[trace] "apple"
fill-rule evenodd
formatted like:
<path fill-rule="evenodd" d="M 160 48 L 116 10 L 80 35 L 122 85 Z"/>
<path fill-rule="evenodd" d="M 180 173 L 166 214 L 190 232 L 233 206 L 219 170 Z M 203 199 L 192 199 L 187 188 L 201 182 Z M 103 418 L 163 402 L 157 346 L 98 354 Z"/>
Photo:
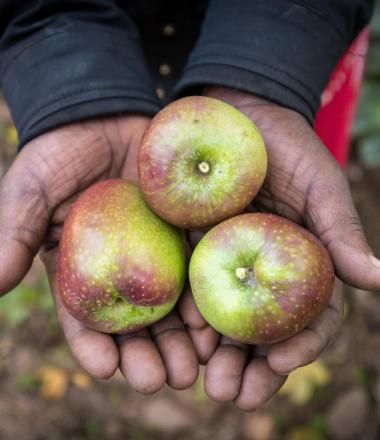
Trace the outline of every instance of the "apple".
<path fill-rule="evenodd" d="M 261 187 L 265 177 L 267 168 L 267 154 L 261 134 L 251 120 L 231 105 L 209 97 L 193 96 L 180 99 L 168 105 L 153 118 L 143 137 L 138 154 L 138 167 L 141 189 L 148 204 L 161 218 L 174 225 L 184 228 L 194 229 L 214 225 L 241 212 L 250 203 Z"/>
<path fill-rule="evenodd" d="M 211 229 L 197 245 L 191 258 L 189 271 L 191 288 L 198 309 L 211 326 L 221 333 L 237 341 L 250 344 L 273 343 L 290 337 L 311 323 L 329 303 L 334 284 L 334 270 L 329 254 L 320 241 L 308 231 L 288 220 L 272 214 L 258 213 L 247 213 L 227 220 Z"/>
<path fill-rule="evenodd" d="M 59 294 L 64 305 L 71 315 L 91 328 L 108 333 L 123 333 L 133 331 L 153 323 L 169 313 L 174 306 L 183 288 L 186 272 L 184 240 L 182 234 L 174 227 L 166 223 L 150 210 L 143 198 L 141 192 L 135 184 L 121 179 L 113 179 L 96 184 L 85 191 L 74 203 L 64 224 L 60 244 L 58 271 Z"/>

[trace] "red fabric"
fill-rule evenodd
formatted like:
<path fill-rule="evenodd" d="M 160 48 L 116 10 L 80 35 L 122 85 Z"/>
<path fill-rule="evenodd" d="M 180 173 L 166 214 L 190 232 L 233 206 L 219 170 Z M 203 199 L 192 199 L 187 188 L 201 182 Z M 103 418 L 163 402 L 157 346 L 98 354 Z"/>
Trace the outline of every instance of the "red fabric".
<path fill-rule="evenodd" d="M 347 164 L 351 140 L 352 128 L 356 111 L 362 81 L 364 72 L 369 39 L 369 30 L 367 27 L 356 39 L 349 49 L 339 62 L 334 71 L 327 86 L 322 95 L 321 103 L 321 107 L 317 115 L 315 123 L 315 130 L 324 143 L 329 149 L 341 166 L 345 168 Z"/>

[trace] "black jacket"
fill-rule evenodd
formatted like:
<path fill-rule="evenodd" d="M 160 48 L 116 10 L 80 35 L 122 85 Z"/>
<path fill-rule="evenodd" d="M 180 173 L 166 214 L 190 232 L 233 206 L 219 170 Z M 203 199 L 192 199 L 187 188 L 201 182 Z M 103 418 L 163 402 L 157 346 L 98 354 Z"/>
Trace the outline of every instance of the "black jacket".
<path fill-rule="evenodd" d="M 208 0 L 21 0 L 0 0 L 0 75 L 3 92 L 10 107 L 22 144 L 53 127 L 85 118 L 121 112 L 136 112 L 152 115 L 159 110 L 163 103 L 157 95 L 157 86 L 161 97 L 166 90 L 166 99 L 187 94 L 199 93 L 205 84 L 222 85 L 244 90 L 269 99 L 300 112 L 311 122 L 319 105 L 319 97 L 336 62 L 357 34 L 369 21 L 373 6 L 373 0 Z"/>

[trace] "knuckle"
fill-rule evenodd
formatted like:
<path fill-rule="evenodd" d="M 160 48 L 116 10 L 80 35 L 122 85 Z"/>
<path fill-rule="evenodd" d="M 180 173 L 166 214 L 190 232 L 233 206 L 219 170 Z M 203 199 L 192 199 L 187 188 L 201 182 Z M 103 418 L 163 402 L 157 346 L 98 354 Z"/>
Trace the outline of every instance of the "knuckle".
<path fill-rule="evenodd" d="M 338 334 L 340 328 L 343 322 L 344 317 L 343 308 L 336 310 L 331 308 L 331 312 L 327 318 L 326 318 L 324 331 L 326 335 L 326 339 L 325 348 L 330 345 L 334 342 Z"/>
<path fill-rule="evenodd" d="M 170 326 L 172 327 L 161 328 L 157 330 L 151 330 L 151 334 L 154 341 L 161 343 L 167 339 L 168 338 L 182 337 L 185 333 L 185 332 L 184 328 L 175 326 Z"/>

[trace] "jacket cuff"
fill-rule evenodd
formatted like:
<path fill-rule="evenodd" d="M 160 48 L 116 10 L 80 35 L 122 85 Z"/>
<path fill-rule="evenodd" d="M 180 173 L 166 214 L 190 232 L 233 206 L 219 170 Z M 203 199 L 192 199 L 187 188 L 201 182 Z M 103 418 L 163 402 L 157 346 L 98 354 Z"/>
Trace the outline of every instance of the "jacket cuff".
<path fill-rule="evenodd" d="M 301 92 L 299 93 L 294 89 L 271 78 L 253 71 L 247 70 L 239 67 L 216 63 L 210 64 L 206 63 L 202 65 L 188 66 L 184 75 L 175 90 L 175 95 L 179 96 L 191 94 L 196 95 L 202 94 L 203 87 L 211 85 L 229 87 L 253 94 L 292 109 L 304 115 L 307 120 L 312 123 L 314 116 L 314 111 L 309 102 Z"/>
<path fill-rule="evenodd" d="M 323 8 L 319 8 L 317 2 L 298 2 L 287 0 L 276 0 L 268 2 L 267 0 L 236 0 L 232 2 L 228 0 L 211 0 L 199 40 L 189 59 L 182 78 L 174 91 L 177 96 L 192 93 L 204 85 L 218 85 L 236 88 L 271 100 L 299 112 L 312 122 L 320 103 L 320 96 L 335 65 L 354 36 L 344 34 L 346 27 L 344 13 L 339 23 L 331 22 L 332 18 L 324 15 Z"/>
<path fill-rule="evenodd" d="M 105 26 L 89 26 L 80 22 L 66 30 L 51 33 L 46 28 L 7 51 L 2 60 L 1 72 L 3 93 L 11 109 L 12 116 L 19 134 L 20 147 L 38 135 L 60 125 L 92 117 L 98 117 L 123 112 L 131 112 L 152 115 L 159 111 L 161 106 L 153 87 L 138 40 L 126 32 L 112 30 Z"/>

